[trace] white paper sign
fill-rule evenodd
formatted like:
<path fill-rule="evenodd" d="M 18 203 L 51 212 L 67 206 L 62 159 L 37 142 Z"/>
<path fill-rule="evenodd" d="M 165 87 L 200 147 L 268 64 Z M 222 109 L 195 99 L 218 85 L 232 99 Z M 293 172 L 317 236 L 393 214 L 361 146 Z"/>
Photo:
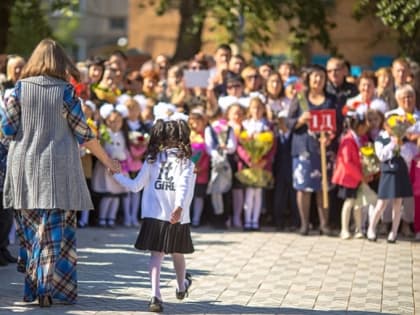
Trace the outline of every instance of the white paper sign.
<path fill-rule="evenodd" d="M 200 87 L 205 88 L 208 86 L 209 82 L 210 75 L 210 71 L 208 70 L 201 70 L 195 71 L 185 70 L 184 72 L 184 76 L 185 86 L 188 88 Z"/>

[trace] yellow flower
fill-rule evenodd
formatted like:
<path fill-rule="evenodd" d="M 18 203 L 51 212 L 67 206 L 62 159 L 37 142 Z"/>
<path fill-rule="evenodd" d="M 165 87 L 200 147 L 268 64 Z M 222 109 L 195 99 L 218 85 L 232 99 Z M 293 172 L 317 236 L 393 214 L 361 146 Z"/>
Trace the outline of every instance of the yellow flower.
<path fill-rule="evenodd" d="M 416 121 L 414 117 L 411 113 L 406 113 L 406 118 L 408 122 L 412 125 L 415 124 Z"/>
<path fill-rule="evenodd" d="M 90 118 L 89 117 L 86 121 L 88 126 L 94 134 L 96 137 L 98 133 L 98 129 L 96 124 L 94 120 Z"/>
<path fill-rule="evenodd" d="M 239 140 L 241 141 L 245 141 L 249 139 L 249 136 L 247 131 L 242 131 L 239 136 Z"/>
<path fill-rule="evenodd" d="M 272 143 L 274 139 L 273 133 L 271 132 L 264 132 L 257 134 L 255 137 L 256 140 L 265 143 Z"/>
<path fill-rule="evenodd" d="M 373 155 L 375 153 L 373 147 L 371 146 L 364 146 L 360 148 L 360 150 L 362 154 L 362 155 L 367 156 Z"/>
<path fill-rule="evenodd" d="M 201 134 L 194 132 L 196 131 L 191 131 L 190 138 L 191 143 L 200 143 L 204 142 L 204 140 Z"/>
<path fill-rule="evenodd" d="M 402 138 L 405 134 L 408 128 L 414 124 L 415 120 L 412 114 L 408 113 L 407 113 L 403 115 L 398 115 L 394 114 L 387 118 L 386 122 L 391 129 L 391 134 L 399 138 Z"/>
<path fill-rule="evenodd" d="M 259 162 L 271 149 L 273 145 L 274 141 L 274 134 L 270 131 L 255 134 L 253 137 L 250 137 L 248 133 L 245 131 L 240 134 L 239 141 L 244 148 L 250 156 L 253 163 Z"/>

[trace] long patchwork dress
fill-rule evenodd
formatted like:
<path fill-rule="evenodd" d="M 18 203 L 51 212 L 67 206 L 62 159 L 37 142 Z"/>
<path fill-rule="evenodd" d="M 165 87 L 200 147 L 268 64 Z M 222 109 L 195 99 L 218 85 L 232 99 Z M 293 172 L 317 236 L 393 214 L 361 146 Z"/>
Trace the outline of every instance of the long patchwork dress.
<path fill-rule="evenodd" d="M 85 180 L 79 154 L 79 145 L 94 138 L 94 135 L 88 126 L 82 111 L 80 101 L 75 95 L 73 87 L 68 83 L 59 79 L 47 76 L 37 76 L 24 79 L 18 82 L 7 103 L 3 115 L 2 130 L 5 135 L 12 137 L 9 149 L 3 201 L 5 208 L 12 208 L 16 210 L 17 230 L 20 243 L 20 270 L 25 271 L 24 301 L 34 301 L 38 296 L 47 295 L 67 303 L 75 303 L 77 296 L 77 281 L 76 266 L 77 262 L 75 229 L 76 225 L 76 210 L 84 210 L 93 208 L 89 192 Z"/>

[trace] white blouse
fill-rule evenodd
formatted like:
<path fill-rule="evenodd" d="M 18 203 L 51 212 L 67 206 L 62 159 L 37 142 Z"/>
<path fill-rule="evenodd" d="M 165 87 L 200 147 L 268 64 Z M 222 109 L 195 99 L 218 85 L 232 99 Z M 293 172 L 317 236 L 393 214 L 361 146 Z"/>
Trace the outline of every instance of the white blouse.
<path fill-rule="evenodd" d="M 194 163 L 188 159 L 179 159 L 176 155 L 176 150 L 170 149 L 160 153 L 154 163 L 145 162 L 141 170 L 135 178 L 131 179 L 121 174 L 113 174 L 114 178 L 122 185 L 128 188 L 130 191 L 137 192 L 144 188 L 142 200 L 142 218 L 153 218 L 165 221 L 170 221 L 170 217 L 173 210 L 179 206 L 183 209 L 180 222 L 185 224 L 190 222 L 190 205 L 193 198 L 196 174 L 194 172 Z"/>

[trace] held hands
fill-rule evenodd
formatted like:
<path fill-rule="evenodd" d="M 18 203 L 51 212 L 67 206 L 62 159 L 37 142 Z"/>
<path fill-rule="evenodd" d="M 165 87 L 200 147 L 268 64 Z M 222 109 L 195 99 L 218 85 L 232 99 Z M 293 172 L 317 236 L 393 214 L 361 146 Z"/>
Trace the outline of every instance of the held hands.
<path fill-rule="evenodd" d="M 182 208 L 180 207 L 176 207 L 172 212 L 170 218 L 170 223 L 173 224 L 174 224 L 180 221 L 182 212 Z"/>
<path fill-rule="evenodd" d="M 108 169 L 108 170 L 112 175 L 121 172 L 121 165 L 119 161 L 117 160 L 110 160 L 109 164 L 106 165 Z"/>

